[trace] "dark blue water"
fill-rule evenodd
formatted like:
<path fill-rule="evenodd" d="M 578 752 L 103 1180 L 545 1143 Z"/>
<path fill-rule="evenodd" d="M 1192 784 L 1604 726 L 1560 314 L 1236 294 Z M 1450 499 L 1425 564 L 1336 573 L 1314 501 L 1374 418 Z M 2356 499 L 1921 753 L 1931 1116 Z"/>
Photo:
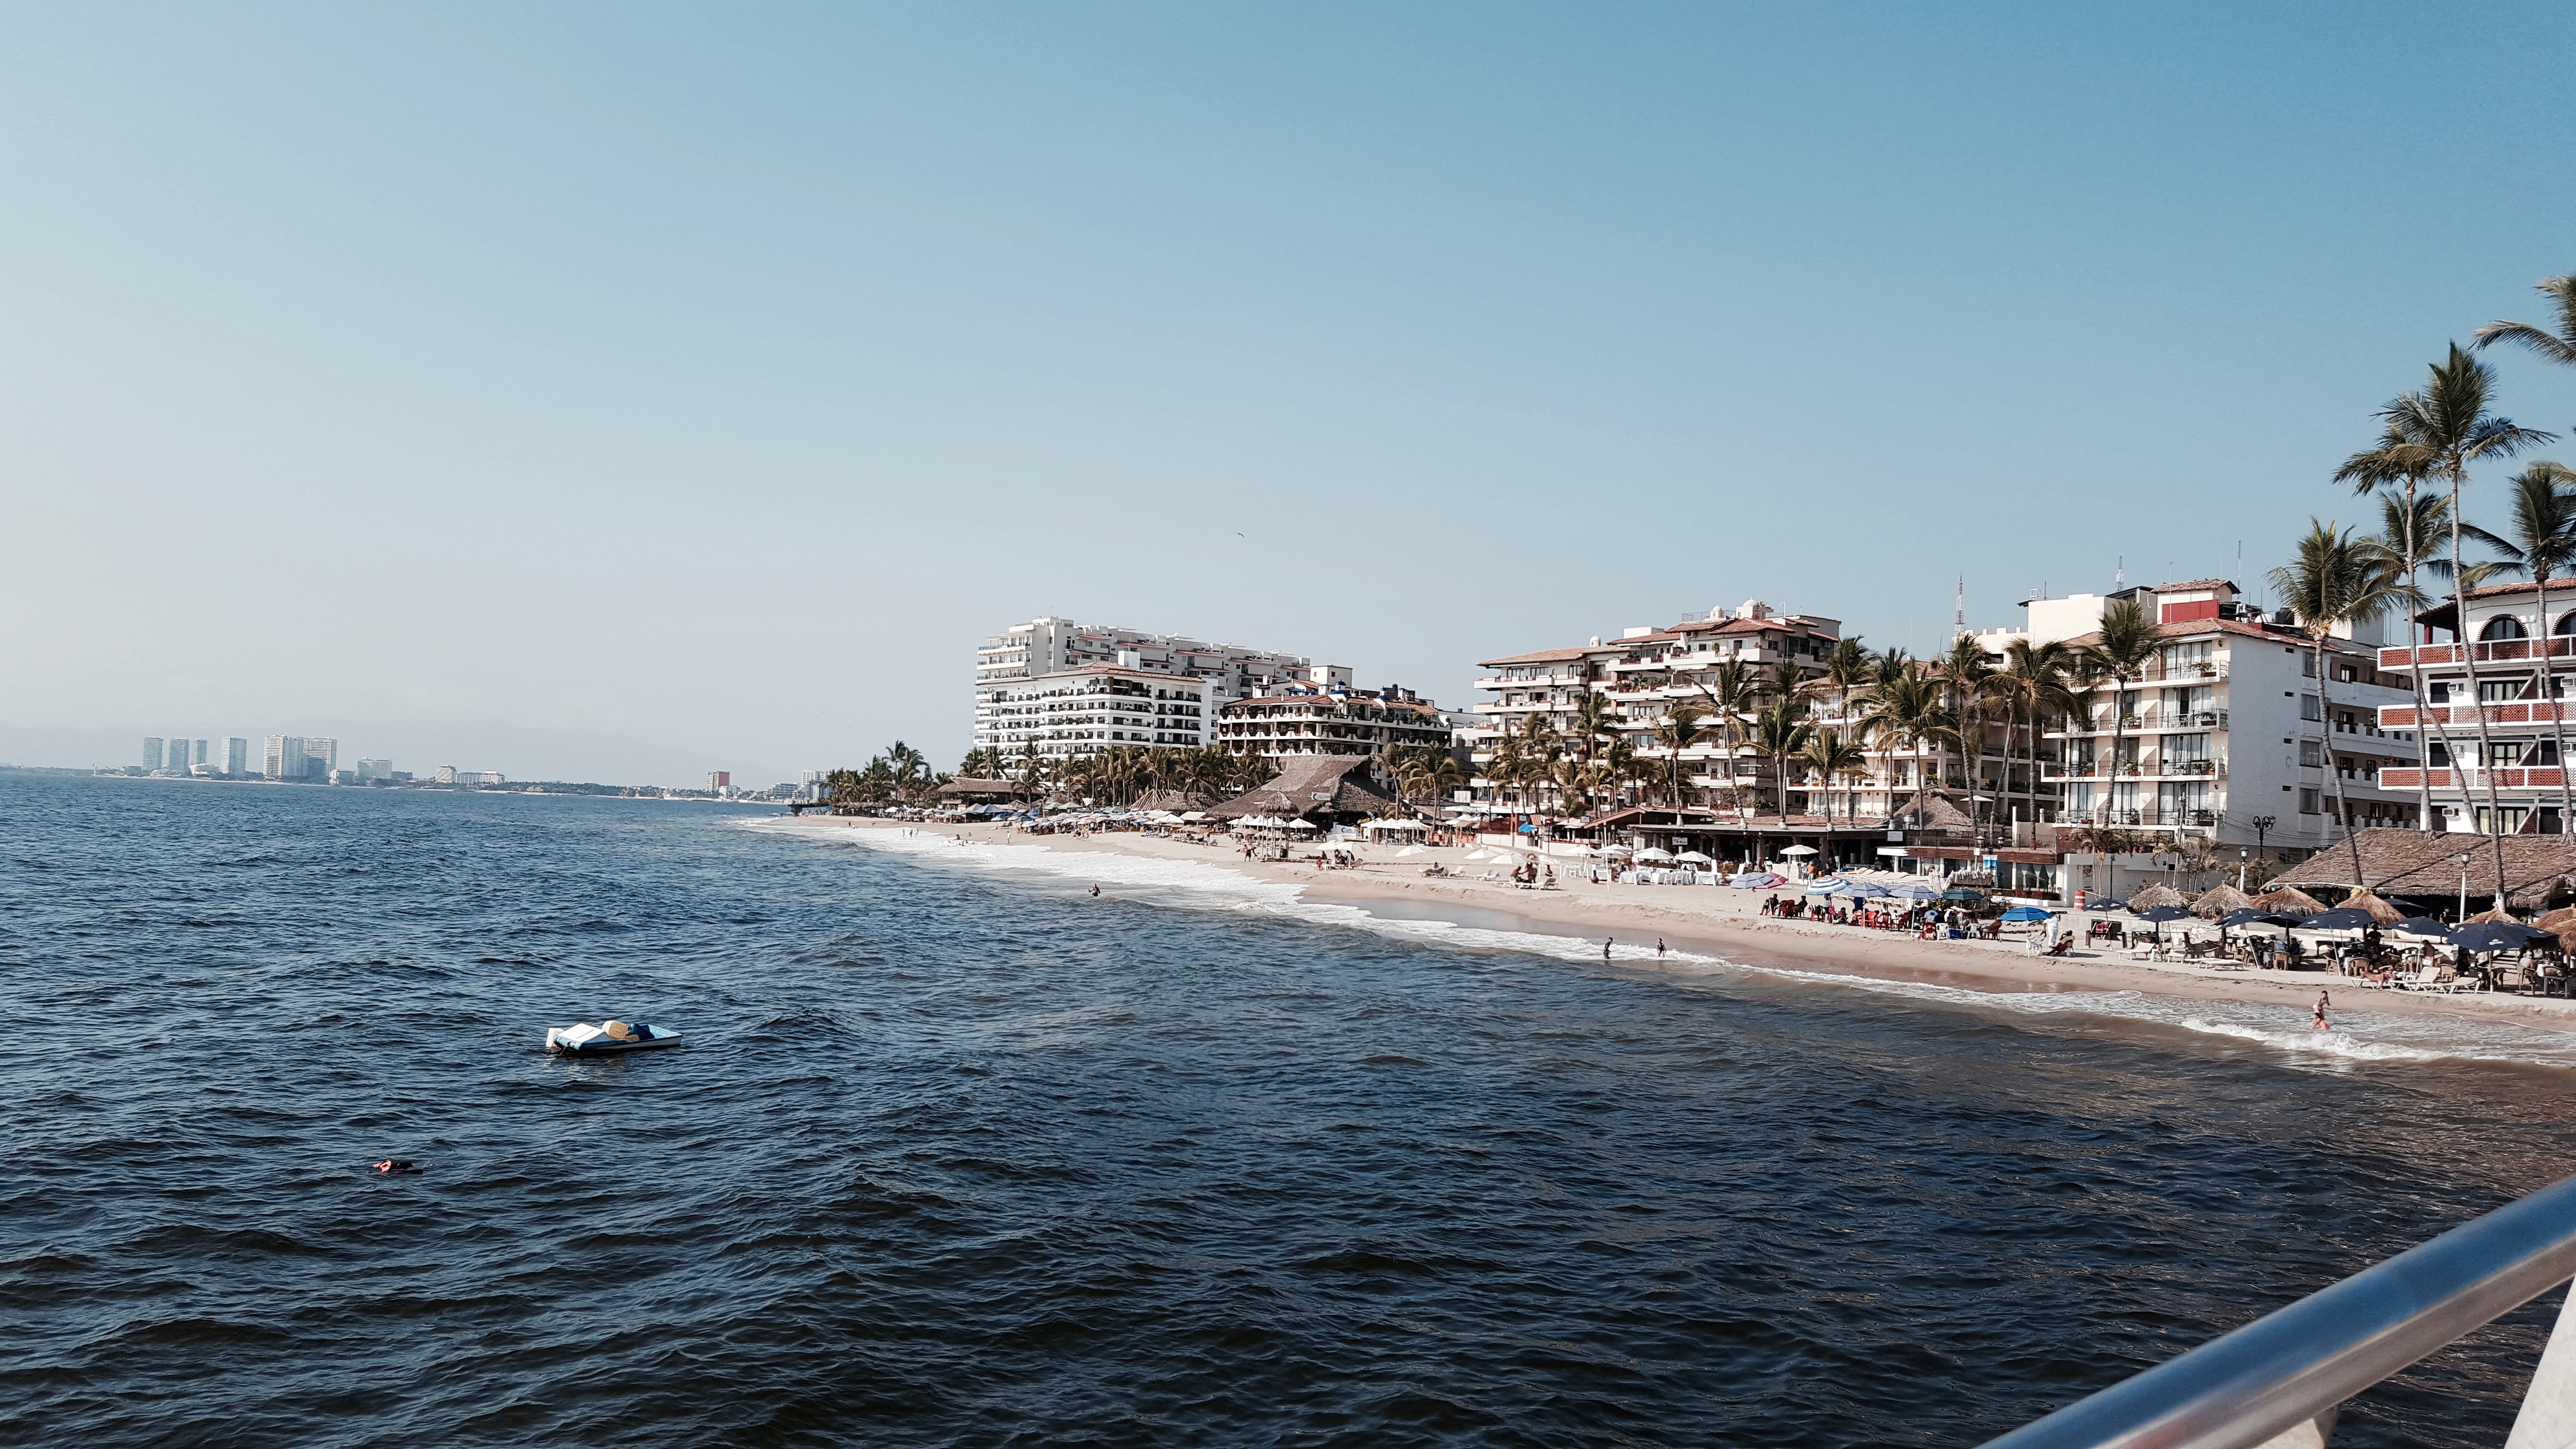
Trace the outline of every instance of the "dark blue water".
<path fill-rule="evenodd" d="M 0 776 L 0 963 L 11 1048 L 0 1071 L 0 1437 L 13 1444 L 1237 1444 L 1354 1445 L 1973 1444 L 2561 1174 L 2575 1139 L 2564 1073 L 2444 1064 L 2316 1066 L 2143 1023 L 2023 1018 L 1757 977 L 1698 980 L 1126 898 L 746 828 L 724 810 L 636 802 Z M 2356 1403 L 2338 1444 L 2497 1444 L 2537 1352 L 2555 1296 Z M 543 1056 L 542 1029 L 615 1011 L 684 1030 L 685 1050 L 596 1063 Z M 391 1154 L 426 1170 L 383 1180 L 364 1165 Z"/>

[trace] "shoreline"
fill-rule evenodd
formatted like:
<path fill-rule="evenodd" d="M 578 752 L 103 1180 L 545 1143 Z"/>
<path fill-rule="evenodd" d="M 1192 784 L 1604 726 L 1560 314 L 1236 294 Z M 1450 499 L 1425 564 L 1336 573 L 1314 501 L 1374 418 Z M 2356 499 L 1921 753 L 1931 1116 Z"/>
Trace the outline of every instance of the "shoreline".
<path fill-rule="evenodd" d="M 2576 1001 L 2487 992 L 2447 995 L 2364 988 L 2357 980 L 2321 972 L 2226 970 L 2180 962 L 2151 963 L 2080 948 L 2069 957 L 2039 959 L 2010 942 L 1925 940 L 1856 928 L 1761 916 L 1760 894 L 1719 886 L 1624 886 L 1569 879 L 1556 891 L 1533 891 L 1471 877 L 1423 878 L 1419 869 L 1436 861 L 1460 870 L 1464 847 L 1433 847 L 1397 862 L 1385 847 L 1365 847 L 1361 867 L 1326 871 L 1305 863 L 1250 862 L 1234 848 L 1124 832 L 1079 836 L 1015 834 L 1006 827 L 944 823 L 924 826 L 868 817 L 810 816 L 791 822 L 807 829 L 905 830 L 980 844 L 1029 846 L 1064 854 L 1098 853 L 1214 866 L 1265 883 L 1292 886 L 1306 899 L 1399 919 L 1437 919 L 1460 925 L 1596 941 L 1609 936 L 1623 948 L 1651 949 L 1657 936 L 1676 951 L 1717 957 L 1734 964 L 2007 995 L 2120 992 L 2274 1008 L 2301 1025 L 2317 991 L 2333 995 L 2332 1014 L 2430 1018 L 2556 1031 L 2576 1029 Z M 1651 966 L 1656 958 L 1622 954 L 1615 964 Z"/>

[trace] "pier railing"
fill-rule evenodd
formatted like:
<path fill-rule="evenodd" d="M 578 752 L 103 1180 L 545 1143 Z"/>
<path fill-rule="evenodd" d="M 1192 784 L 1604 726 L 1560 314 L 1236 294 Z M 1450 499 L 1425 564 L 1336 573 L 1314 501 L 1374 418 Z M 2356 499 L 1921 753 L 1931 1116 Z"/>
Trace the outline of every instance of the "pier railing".
<path fill-rule="evenodd" d="M 1989 1442 L 1990 1449 L 2324 1449 L 2343 1401 L 2576 1276 L 2576 1178 L 2570 1178 L 2499 1209 L 2145 1372 Z M 2576 1439 L 2576 1329 L 2562 1309 L 2505 1449 L 2555 1449 Z"/>

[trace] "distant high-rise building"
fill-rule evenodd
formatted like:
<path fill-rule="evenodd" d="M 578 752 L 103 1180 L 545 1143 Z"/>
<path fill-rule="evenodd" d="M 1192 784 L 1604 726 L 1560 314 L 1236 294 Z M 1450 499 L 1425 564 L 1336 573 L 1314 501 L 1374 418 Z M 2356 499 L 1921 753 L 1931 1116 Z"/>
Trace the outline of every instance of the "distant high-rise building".
<path fill-rule="evenodd" d="M 336 767 L 336 740 L 325 738 L 310 738 L 305 741 L 306 778 L 326 780 Z"/>
<path fill-rule="evenodd" d="M 164 761 L 164 740 L 160 737 L 146 737 L 144 741 L 143 758 L 143 768 L 148 772 L 162 770 Z"/>
<path fill-rule="evenodd" d="M 453 785 L 459 783 L 459 773 L 456 767 L 449 764 L 435 768 L 432 778 L 432 783 Z"/>
<path fill-rule="evenodd" d="M 209 741 L 205 739 L 195 739 L 193 743 L 193 757 L 191 762 L 192 766 L 209 764 Z"/>
<path fill-rule="evenodd" d="M 190 764 L 189 741 L 181 737 L 173 737 L 168 740 L 164 767 L 171 772 L 183 774 L 187 772 Z"/>
<path fill-rule="evenodd" d="M 224 743 L 225 747 L 223 770 L 227 775 L 238 776 L 248 773 L 248 740 L 243 737 L 227 737 Z"/>
<path fill-rule="evenodd" d="M 710 771 L 707 788 L 711 792 L 721 792 L 731 788 L 730 771 Z"/>
<path fill-rule="evenodd" d="M 394 773 L 390 759 L 366 758 L 358 762 L 356 773 L 357 778 L 362 781 L 368 781 L 381 779 L 390 780 Z"/>
<path fill-rule="evenodd" d="M 272 780 L 302 780 L 306 773 L 305 741 L 303 737 L 267 736 L 262 774 Z"/>

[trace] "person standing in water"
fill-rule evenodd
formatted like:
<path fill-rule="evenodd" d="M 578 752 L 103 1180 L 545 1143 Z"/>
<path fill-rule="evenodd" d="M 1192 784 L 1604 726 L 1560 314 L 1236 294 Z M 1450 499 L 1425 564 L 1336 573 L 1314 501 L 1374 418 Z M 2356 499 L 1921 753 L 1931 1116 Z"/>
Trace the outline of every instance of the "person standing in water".
<path fill-rule="evenodd" d="M 1101 894 L 1100 887 L 1095 883 L 1090 887 L 1089 896 L 1096 898 Z"/>
<path fill-rule="evenodd" d="M 2327 1012 L 2330 1002 L 2328 992 L 2321 991 L 2313 1009 L 2313 1029 L 2320 1031 L 2330 1030 Z"/>
<path fill-rule="evenodd" d="M 1658 937 L 1656 947 L 1656 954 L 1659 959 L 1665 957 L 1666 953 L 1666 945 L 1662 938 Z"/>
<path fill-rule="evenodd" d="M 1612 938 L 1605 938 L 1603 946 L 1603 959 L 1606 961 L 1611 959 L 1611 954 L 1613 942 Z"/>

